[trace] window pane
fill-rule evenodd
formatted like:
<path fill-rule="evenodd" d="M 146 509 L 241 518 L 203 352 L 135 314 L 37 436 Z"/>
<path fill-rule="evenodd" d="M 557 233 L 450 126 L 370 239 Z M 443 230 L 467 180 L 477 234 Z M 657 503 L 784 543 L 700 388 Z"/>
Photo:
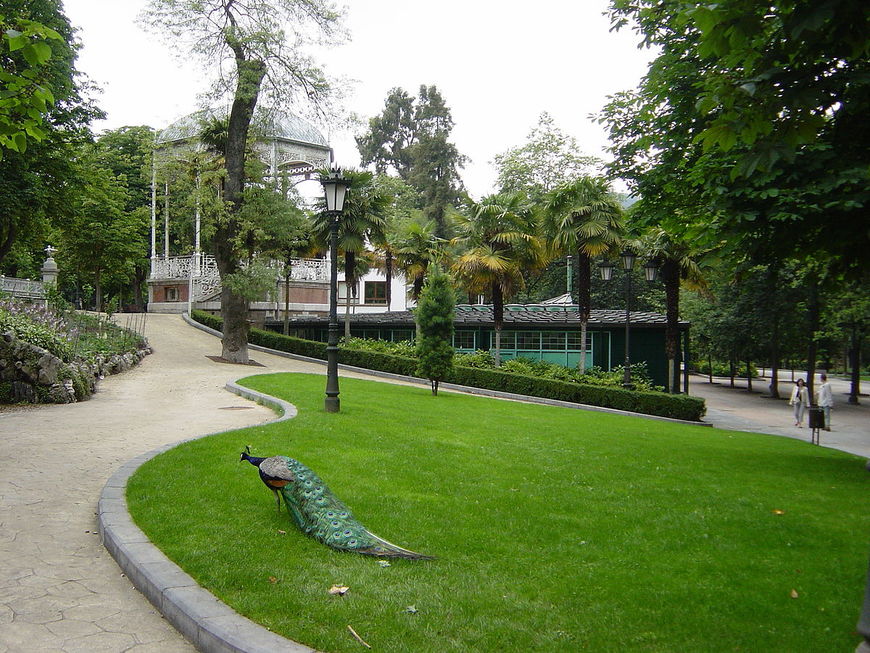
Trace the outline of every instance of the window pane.
<path fill-rule="evenodd" d="M 580 347 L 580 332 L 571 330 L 567 334 L 567 349 L 572 350 L 579 351 Z M 590 341 L 589 335 L 587 332 L 587 348 Z"/>
<path fill-rule="evenodd" d="M 502 349 L 507 349 L 511 350 L 516 348 L 516 332 L 510 331 L 503 331 L 501 338 L 501 345 Z M 493 340 L 494 343 L 494 337 Z"/>
<path fill-rule="evenodd" d="M 392 342 L 413 341 L 415 335 L 413 330 L 393 330 L 391 333 Z"/>
<path fill-rule="evenodd" d="M 540 332 L 524 332 L 516 332 L 516 350 L 540 350 Z"/>
<path fill-rule="evenodd" d="M 546 332 L 542 334 L 542 348 L 546 350 L 554 350 L 565 351 L 566 336 L 565 332 Z"/>
<path fill-rule="evenodd" d="M 454 348 L 461 349 L 468 349 L 472 350 L 475 349 L 475 331 L 456 331 L 454 334 Z"/>
<path fill-rule="evenodd" d="M 386 304 L 386 281 L 366 281 L 364 289 L 365 304 Z"/>

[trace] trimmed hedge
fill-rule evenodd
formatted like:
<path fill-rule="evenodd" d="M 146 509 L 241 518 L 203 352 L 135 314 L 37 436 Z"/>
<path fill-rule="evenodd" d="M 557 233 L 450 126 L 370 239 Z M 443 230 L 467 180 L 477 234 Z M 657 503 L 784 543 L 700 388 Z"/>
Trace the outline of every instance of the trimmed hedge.
<path fill-rule="evenodd" d="M 696 397 L 655 392 L 632 391 L 619 388 L 561 381 L 528 376 L 495 370 L 456 366 L 442 382 L 622 410 L 698 422 L 706 412 L 704 400 Z M 340 348 L 338 359 L 340 363 L 357 367 L 414 377 L 417 359 L 376 352 Z M 268 348 L 322 360 L 326 360 L 326 344 L 283 335 L 260 329 L 250 329 L 249 343 Z M 218 331 L 222 330 L 222 319 L 200 311 L 193 311 L 193 319 Z"/>

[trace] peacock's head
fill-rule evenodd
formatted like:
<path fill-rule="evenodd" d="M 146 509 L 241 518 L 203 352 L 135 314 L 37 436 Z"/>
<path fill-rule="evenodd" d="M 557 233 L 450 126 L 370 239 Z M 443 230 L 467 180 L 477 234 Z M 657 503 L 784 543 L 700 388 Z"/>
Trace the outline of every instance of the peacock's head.
<path fill-rule="evenodd" d="M 246 444 L 245 450 L 241 451 L 240 462 L 247 460 L 250 461 L 250 446 Z"/>

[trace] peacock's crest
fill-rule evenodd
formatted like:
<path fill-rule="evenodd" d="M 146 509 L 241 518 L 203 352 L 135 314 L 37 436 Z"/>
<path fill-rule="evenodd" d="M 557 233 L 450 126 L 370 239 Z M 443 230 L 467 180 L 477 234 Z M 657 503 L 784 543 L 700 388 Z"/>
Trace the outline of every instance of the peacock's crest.
<path fill-rule="evenodd" d="M 432 559 L 431 557 L 408 550 L 393 544 L 375 535 L 363 526 L 312 470 L 297 460 L 284 456 L 258 457 L 250 455 L 250 448 L 246 446 L 246 451 L 241 454 L 240 460 L 246 460 L 258 468 L 261 481 L 275 493 L 279 508 L 281 497 L 294 521 L 301 530 L 323 544 L 339 550 L 376 556 L 401 557 L 411 559 Z"/>

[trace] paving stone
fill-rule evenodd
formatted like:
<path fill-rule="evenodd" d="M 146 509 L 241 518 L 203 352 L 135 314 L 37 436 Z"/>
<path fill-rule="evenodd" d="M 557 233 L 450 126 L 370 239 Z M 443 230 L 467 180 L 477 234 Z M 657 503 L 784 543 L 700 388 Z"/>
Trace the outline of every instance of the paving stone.
<path fill-rule="evenodd" d="M 65 640 L 82 637 L 100 632 L 102 629 L 93 622 L 66 618 L 46 625 L 47 629 L 60 639 Z"/>
<path fill-rule="evenodd" d="M 130 633 L 100 632 L 91 635 L 70 639 L 65 641 L 63 647 L 67 653 L 117 653 L 120 651 L 124 651 L 136 644 L 135 638 Z"/>
<path fill-rule="evenodd" d="M 15 621 L 27 622 L 34 624 L 45 624 L 62 619 L 62 610 L 67 604 L 58 600 L 50 598 L 46 596 L 42 597 L 14 600 L 5 604 L 15 612 Z"/>
<path fill-rule="evenodd" d="M 58 651 L 62 649 L 63 640 L 52 633 L 43 625 L 30 623 L 23 621 L 15 621 L 9 624 L 5 624 L 0 631 L 0 645 L 6 646 L 9 650 L 18 652 L 37 651 L 41 652 L 52 649 Z"/>

